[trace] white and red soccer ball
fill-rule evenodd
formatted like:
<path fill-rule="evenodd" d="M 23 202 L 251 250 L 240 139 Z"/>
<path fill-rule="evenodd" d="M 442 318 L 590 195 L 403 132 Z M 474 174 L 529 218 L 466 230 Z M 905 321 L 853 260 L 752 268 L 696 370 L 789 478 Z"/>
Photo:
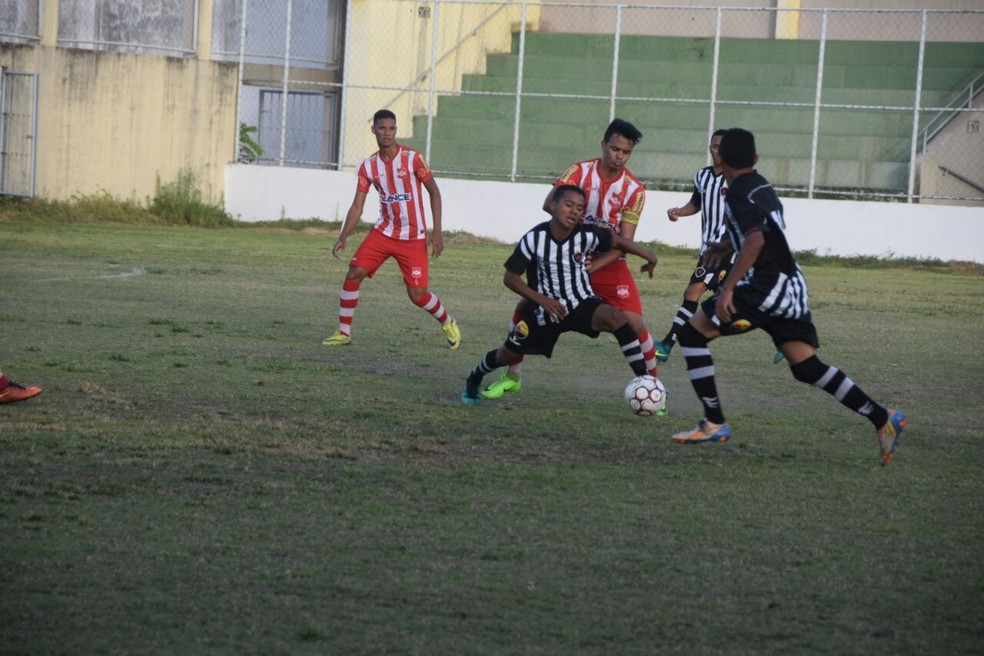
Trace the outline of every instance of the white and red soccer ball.
<path fill-rule="evenodd" d="M 662 410 L 666 403 L 666 389 L 658 378 L 648 375 L 634 377 L 625 388 L 624 399 L 629 409 L 638 416 L 652 416 Z"/>

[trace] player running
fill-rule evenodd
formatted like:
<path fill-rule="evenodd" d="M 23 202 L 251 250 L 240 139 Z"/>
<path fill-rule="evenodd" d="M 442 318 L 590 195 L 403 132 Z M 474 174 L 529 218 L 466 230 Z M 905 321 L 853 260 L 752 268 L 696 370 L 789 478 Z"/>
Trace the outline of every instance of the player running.
<path fill-rule="evenodd" d="M 336 257 L 345 248 L 347 238 L 361 218 L 369 189 L 375 187 L 380 199 L 380 214 L 373 227 L 352 258 L 340 293 L 338 330 L 322 344 L 326 346 L 350 345 L 353 320 L 363 280 L 372 276 L 390 256 L 397 260 L 411 301 L 439 321 L 450 349 L 458 349 L 461 339 L 459 328 L 436 295 L 428 291 L 428 272 L 427 243 L 431 244 L 433 257 L 438 257 L 443 250 L 441 194 L 431 171 L 420 153 L 397 143 L 395 138 L 397 130 L 395 113 L 383 109 L 375 112 L 371 130 L 375 137 L 379 150 L 364 161 L 358 171 L 356 194 L 331 253 Z M 429 196 L 433 225 L 432 231 L 428 234 L 422 196 L 423 188 Z"/>
<path fill-rule="evenodd" d="M 632 241 L 645 203 L 645 188 L 626 166 L 643 134 L 630 122 L 616 118 L 610 123 L 603 136 L 601 157 L 571 164 L 554 183 L 555 189 L 562 185 L 579 186 L 586 194 L 583 222 L 606 228 L 626 241 Z M 625 251 L 617 247 L 592 259 L 589 265 L 591 285 L 600 298 L 623 312 L 640 341 L 647 373 L 657 376 L 656 352 L 653 340 L 643 321 L 641 297 L 625 258 Z M 505 393 L 518 392 L 521 386 L 521 358 L 503 373 L 499 380 L 488 386 L 481 394 L 489 399 L 501 398 Z M 524 299 L 516 306 L 510 325 L 511 334 L 526 308 Z M 550 191 L 542 208 L 548 213 L 554 190 Z M 668 414 L 665 406 L 659 414 Z"/>
<path fill-rule="evenodd" d="M 907 422 L 905 414 L 877 404 L 841 370 L 818 359 L 819 340 L 809 307 L 806 281 L 786 241 L 783 207 L 771 184 L 753 169 L 758 159 L 753 133 L 738 127 L 725 132 L 720 143 L 721 162 L 729 186 L 725 214 L 729 243 L 712 244 L 706 253 L 712 267 L 719 257 L 736 254 L 733 265 L 717 294 L 703 303 L 688 322 L 678 329 L 678 338 L 692 386 L 704 409 L 704 417 L 694 429 L 675 434 L 672 438 L 676 443 L 722 442 L 730 440 L 732 433 L 723 413 L 716 388 L 715 367 L 708 344 L 717 337 L 743 334 L 756 328 L 764 329 L 783 352 L 794 379 L 824 390 L 849 409 L 867 418 L 875 428 L 880 450 L 880 464 L 887 467 L 896 453 L 899 437 Z"/>

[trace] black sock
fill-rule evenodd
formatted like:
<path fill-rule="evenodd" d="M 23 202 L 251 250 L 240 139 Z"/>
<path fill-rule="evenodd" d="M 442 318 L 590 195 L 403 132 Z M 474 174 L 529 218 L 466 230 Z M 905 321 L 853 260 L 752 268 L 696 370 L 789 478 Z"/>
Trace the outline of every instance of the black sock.
<path fill-rule="evenodd" d="M 645 362 L 638 336 L 627 321 L 625 324 L 613 332 L 621 348 L 623 354 L 634 373 L 638 376 L 648 374 Z"/>
<path fill-rule="evenodd" d="M 671 346 L 678 341 L 678 335 L 680 328 L 688 323 L 690 319 L 696 311 L 699 305 L 698 301 L 684 300 L 675 317 L 670 330 L 661 342 Z"/>
<path fill-rule="evenodd" d="M 876 429 L 884 425 L 888 419 L 888 412 L 884 407 L 876 403 L 859 387 L 838 368 L 822 363 L 815 354 L 806 360 L 790 367 L 794 377 L 799 381 L 819 387 L 830 394 L 843 405 L 857 413 L 868 418 Z"/>
<path fill-rule="evenodd" d="M 715 370 L 708 344 L 708 339 L 687 322 L 679 330 L 678 335 L 679 341 L 686 363 L 688 375 L 693 388 L 704 408 L 705 418 L 714 424 L 723 424 L 725 420 L 718 395 L 716 389 Z"/>
<path fill-rule="evenodd" d="M 497 364 L 496 357 L 498 349 L 493 349 L 486 353 L 475 368 L 470 373 L 467 379 L 466 384 L 470 391 L 477 391 L 484 376 L 500 366 Z"/>

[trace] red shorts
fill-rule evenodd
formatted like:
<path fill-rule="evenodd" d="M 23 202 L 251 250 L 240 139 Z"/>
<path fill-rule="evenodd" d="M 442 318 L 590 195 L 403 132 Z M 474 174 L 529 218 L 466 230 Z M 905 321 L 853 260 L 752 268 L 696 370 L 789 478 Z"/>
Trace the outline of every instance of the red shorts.
<path fill-rule="evenodd" d="M 423 239 L 413 240 L 398 240 L 387 237 L 376 230 L 371 230 L 350 260 L 350 264 L 368 270 L 370 278 L 390 256 L 396 259 L 408 288 L 426 289 L 428 285 L 428 272 L 427 241 Z"/>
<path fill-rule="evenodd" d="M 642 306 L 639 292 L 626 260 L 616 260 L 599 270 L 590 272 L 590 280 L 595 293 L 609 304 L 621 310 L 627 311 L 642 315 Z"/>

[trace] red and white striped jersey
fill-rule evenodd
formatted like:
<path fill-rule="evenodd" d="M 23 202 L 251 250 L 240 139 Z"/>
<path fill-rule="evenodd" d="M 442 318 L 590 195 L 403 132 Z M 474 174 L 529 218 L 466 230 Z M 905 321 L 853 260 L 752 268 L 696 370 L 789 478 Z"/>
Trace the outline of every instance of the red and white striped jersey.
<path fill-rule="evenodd" d="M 569 184 L 579 186 L 586 193 L 586 200 L 583 221 L 587 223 L 604 226 L 619 234 L 622 222 L 633 224 L 638 224 L 645 201 L 645 187 L 628 169 L 624 169 L 621 175 L 613 181 L 605 181 L 599 172 L 600 158 L 591 160 L 574 163 L 554 182 L 554 186 Z"/>
<path fill-rule="evenodd" d="M 363 161 L 358 171 L 358 190 L 366 194 L 374 186 L 379 195 L 380 213 L 373 227 L 388 237 L 404 241 L 426 239 L 427 226 L 423 200 L 427 193 L 422 184 L 433 178 L 433 174 L 419 152 L 398 144 L 398 152 L 392 160 L 386 161 L 378 151 Z"/>

